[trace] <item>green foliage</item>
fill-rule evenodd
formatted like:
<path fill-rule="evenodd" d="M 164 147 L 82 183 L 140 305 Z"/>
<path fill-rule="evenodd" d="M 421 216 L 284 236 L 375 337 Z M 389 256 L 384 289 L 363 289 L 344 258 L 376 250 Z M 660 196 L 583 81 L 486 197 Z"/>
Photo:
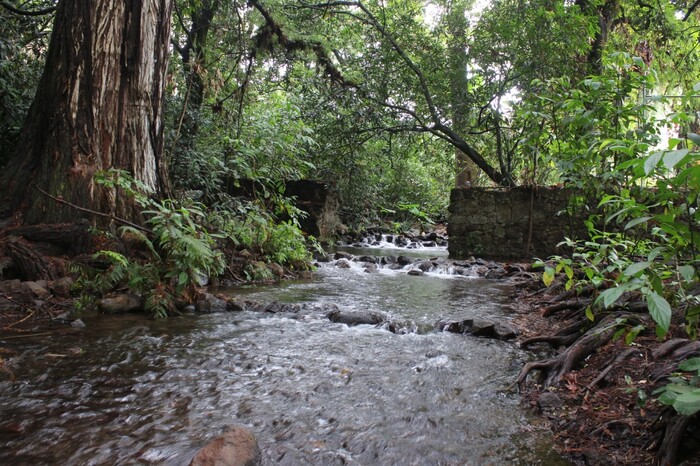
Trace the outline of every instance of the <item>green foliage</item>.
<path fill-rule="evenodd" d="M 142 247 L 147 259 L 129 258 L 115 251 L 104 250 L 97 253 L 96 257 L 109 261 L 109 268 L 104 273 L 87 273 L 83 271 L 81 282 L 84 292 L 99 296 L 120 286 L 126 286 L 130 292 L 143 296 L 146 311 L 154 317 L 162 318 L 175 311 L 175 299 L 192 299 L 195 289 L 210 279 L 223 273 L 225 266 L 222 254 L 216 250 L 215 236 L 210 234 L 202 225 L 205 220 L 203 205 L 193 203 L 186 206 L 172 200 L 156 201 L 148 198 L 141 185 L 125 172 L 112 170 L 97 176 L 98 182 L 111 187 L 118 187 L 137 199 L 140 205 L 149 208 L 142 213 L 147 217 L 146 223 L 152 227 L 151 233 L 131 226 L 120 227 L 121 237 L 133 248 Z"/>
<path fill-rule="evenodd" d="M 679 369 L 682 371 L 695 373 L 689 379 L 679 374 L 669 379 L 670 383 L 654 391 L 654 394 L 659 395 L 659 401 L 666 405 L 672 406 L 679 414 L 691 416 L 700 411 L 700 358 L 695 357 L 685 360 L 679 365 Z"/>
<path fill-rule="evenodd" d="M 286 265 L 298 266 L 310 260 L 311 256 L 307 242 L 313 247 L 318 247 L 314 238 L 305 238 L 299 227 L 298 219 L 303 213 L 282 198 L 278 198 L 277 216 L 270 212 L 264 204 L 258 201 L 232 201 L 227 208 L 218 211 L 210 216 L 210 221 L 220 233 L 221 237 L 231 241 L 234 247 L 251 251 L 268 261 Z M 278 221 L 278 216 L 284 214 L 289 220 Z M 260 275 L 256 273 L 249 276 L 255 276 Z"/>
<path fill-rule="evenodd" d="M 645 155 L 659 140 L 659 128 L 663 122 L 655 119 L 655 109 L 646 95 L 657 83 L 654 73 L 641 60 L 626 53 L 615 53 L 605 57 L 603 75 L 587 78 L 575 84 L 567 76 L 545 80 L 533 79 L 530 91 L 516 112 L 516 126 L 534 129 L 526 132 L 520 146 L 523 160 L 532 160 L 531 165 L 537 168 L 536 178 L 542 181 L 558 179 L 570 186 L 593 188 L 602 193 L 607 187 L 628 182 L 627 173 L 617 169 L 618 165 Z"/>
<path fill-rule="evenodd" d="M 51 17 L 34 17 L 17 15 L 4 8 L 0 8 L 0 30 L 4 32 L 0 37 L 0 165 L 4 164 L 13 154 L 21 128 L 30 106 L 39 80 L 50 33 Z M 48 1 L 40 2 L 25 2 L 26 7 L 39 9 L 47 6 Z"/>

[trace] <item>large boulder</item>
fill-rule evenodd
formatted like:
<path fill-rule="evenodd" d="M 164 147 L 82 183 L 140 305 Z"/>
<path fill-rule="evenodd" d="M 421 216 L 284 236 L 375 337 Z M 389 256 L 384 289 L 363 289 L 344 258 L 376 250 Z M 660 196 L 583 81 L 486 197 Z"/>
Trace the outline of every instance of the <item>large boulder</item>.
<path fill-rule="evenodd" d="M 258 466 L 262 465 L 262 455 L 259 446 L 255 437 L 248 429 L 241 427 L 231 427 L 221 435 L 213 440 L 197 452 L 189 464 L 189 466 Z"/>

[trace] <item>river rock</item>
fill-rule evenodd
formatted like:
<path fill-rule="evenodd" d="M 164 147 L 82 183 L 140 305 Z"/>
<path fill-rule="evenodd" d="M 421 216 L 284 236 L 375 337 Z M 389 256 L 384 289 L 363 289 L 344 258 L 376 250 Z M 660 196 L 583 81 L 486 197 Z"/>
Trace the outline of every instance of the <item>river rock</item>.
<path fill-rule="evenodd" d="M 195 303 L 195 308 L 196 312 L 201 313 L 222 313 L 228 311 L 228 305 L 226 300 L 217 297 L 210 293 L 203 293 Z"/>
<path fill-rule="evenodd" d="M 275 278 L 279 279 L 283 277 L 285 272 L 283 267 L 279 264 L 275 263 L 269 263 L 266 265 L 268 269 Z"/>
<path fill-rule="evenodd" d="M 345 310 L 337 309 L 328 313 L 327 316 L 331 322 L 342 323 L 350 326 L 364 324 L 375 325 L 380 324 L 388 320 L 389 318 L 388 314 L 379 311 L 359 310 Z"/>
<path fill-rule="evenodd" d="M 409 257 L 402 255 L 401 255 L 397 257 L 396 263 L 397 263 L 402 266 L 408 265 L 412 263 L 413 262 Z"/>
<path fill-rule="evenodd" d="M 439 330 L 448 332 L 466 334 L 502 340 L 509 340 L 516 337 L 517 333 L 512 327 L 506 324 L 483 319 L 468 319 L 461 321 L 444 321 L 438 322 L 437 326 Z"/>
<path fill-rule="evenodd" d="M 101 312 L 108 314 L 117 314 L 131 312 L 143 309 L 143 300 L 139 295 L 129 294 L 124 293 L 113 297 L 104 298 L 100 301 L 98 306 Z"/>
<path fill-rule="evenodd" d="M 79 318 L 74 320 L 70 323 L 70 325 L 71 327 L 76 328 L 85 328 L 86 326 L 86 324 Z"/>
<path fill-rule="evenodd" d="M 48 282 L 49 290 L 55 295 L 61 297 L 69 297 L 73 281 L 71 277 L 63 277 L 53 281 Z"/>
<path fill-rule="evenodd" d="M 379 261 L 378 260 L 376 256 L 365 255 L 361 256 L 356 260 L 367 263 L 375 264 Z"/>
<path fill-rule="evenodd" d="M 351 268 L 351 266 L 350 262 L 346 259 L 340 259 L 336 261 L 336 266 L 340 268 L 347 269 Z"/>
<path fill-rule="evenodd" d="M 342 251 L 337 251 L 334 256 L 334 259 L 337 260 L 345 259 L 346 260 L 351 260 L 353 259 L 353 255 L 349 253 Z"/>
<path fill-rule="evenodd" d="M 424 260 L 419 263 L 417 267 L 422 271 L 424 272 L 428 272 L 434 268 L 435 264 L 428 260 Z"/>
<path fill-rule="evenodd" d="M 563 400 L 557 395 L 555 393 L 548 391 L 544 391 L 538 396 L 537 403 L 538 407 L 543 411 L 556 409 L 562 407 L 564 404 Z"/>
<path fill-rule="evenodd" d="M 418 329 L 416 323 L 411 320 L 390 320 L 377 325 L 377 327 L 391 332 L 391 333 L 404 335 L 403 334 L 417 333 Z"/>
<path fill-rule="evenodd" d="M 40 280 L 36 281 L 28 281 L 23 283 L 23 286 L 27 287 L 30 291 L 34 297 L 41 299 L 45 299 L 49 297 L 51 293 L 50 293 L 47 281 L 45 280 Z"/>
<path fill-rule="evenodd" d="M 421 276 L 425 275 L 425 272 L 421 271 L 423 270 L 414 269 L 413 270 L 409 270 L 407 273 L 407 275 L 416 276 Z"/>
<path fill-rule="evenodd" d="M 378 271 L 378 267 L 377 265 L 372 263 L 369 263 L 365 266 L 364 271 L 364 272 L 369 273 L 375 273 Z"/>
<path fill-rule="evenodd" d="M 262 465 L 262 454 L 255 436 L 248 429 L 241 427 L 232 427 L 201 449 L 197 453 L 189 464 L 189 466 L 258 466 Z"/>

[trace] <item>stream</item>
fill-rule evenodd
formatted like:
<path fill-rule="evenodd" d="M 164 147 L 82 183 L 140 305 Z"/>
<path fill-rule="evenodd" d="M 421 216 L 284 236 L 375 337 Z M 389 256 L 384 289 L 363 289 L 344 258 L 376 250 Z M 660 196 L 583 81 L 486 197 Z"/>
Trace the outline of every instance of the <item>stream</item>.
<path fill-rule="evenodd" d="M 453 275 L 449 268 L 439 268 L 420 276 L 410 276 L 405 268 L 393 270 L 385 266 L 370 274 L 356 261 L 346 269 L 331 262 L 320 264 L 314 279 L 225 291 L 251 300 L 305 303 L 300 312 L 291 316 L 249 311 L 206 315 L 189 315 L 160 321 L 148 320 L 139 315 L 85 317 L 86 329 L 62 329 L 47 336 L 0 341 L 15 356 L 8 357 L 15 381 L 0 374 L 0 465 L 81 465 L 150 464 L 186 465 L 196 450 L 231 424 L 244 425 L 257 436 L 266 464 L 301 465 L 566 465 L 551 448 L 551 433 L 533 424 L 535 419 L 508 388 L 529 356 L 513 343 L 436 331 L 433 324 L 440 319 L 509 318 L 504 308 L 512 289 L 503 281 Z M 351 326 L 330 322 L 321 308 L 330 304 L 340 308 L 382 311 L 415 322 L 419 332 L 401 335 L 367 325 Z M 347 249 L 354 254 L 409 254 L 409 252 L 375 249 Z M 431 249 L 410 252 L 415 257 L 447 256 L 443 250 Z"/>

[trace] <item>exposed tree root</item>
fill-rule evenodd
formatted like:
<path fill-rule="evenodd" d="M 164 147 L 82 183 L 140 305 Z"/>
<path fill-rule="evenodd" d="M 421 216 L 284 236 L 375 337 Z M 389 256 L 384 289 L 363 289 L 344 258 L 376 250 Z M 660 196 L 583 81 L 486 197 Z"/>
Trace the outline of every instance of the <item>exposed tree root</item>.
<path fill-rule="evenodd" d="M 544 317 L 548 317 L 559 311 L 571 309 L 582 309 L 591 304 L 592 299 L 577 299 L 575 300 L 565 301 L 554 304 L 547 307 L 543 310 L 542 315 Z"/>
<path fill-rule="evenodd" d="M 8 239 L 7 248 L 9 255 L 15 266 L 19 271 L 21 276 L 24 280 L 52 280 L 58 278 L 58 274 L 52 264 L 43 256 L 35 251 L 28 242 L 20 238 L 12 237 Z"/>
<path fill-rule="evenodd" d="M 557 332 L 556 334 L 548 336 L 540 336 L 528 338 L 520 343 L 521 348 L 525 348 L 530 345 L 536 343 L 544 342 L 555 348 L 562 346 L 568 346 L 575 342 L 581 335 L 585 322 L 580 320 L 575 323 Z"/>
<path fill-rule="evenodd" d="M 678 348 L 687 344 L 690 340 L 683 338 L 674 338 L 664 343 L 652 352 L 652 357 L 655 359 L 659 359 L 664 357 L 668 355 Z"/>
<path fill-rule="evenodd" d="M 621 363 L 626 359 L 634 354 L 639 352 L 639 350 L 635 348 L 629 348 L 624 351 L 618 354 L 606 368 L 602 370 L 598 376 L 591 382 L 585 388 L 590 391 L 600 383 L 608 374 L 612 369 Z"/>
<path fill-rule="evenodd" d="M 700 356 L 700 341 L 696 340 L 685 345 L 673 351 L 670 357 L 676 361 L 680 361 L 691 357 Z"/>
<path fill-rule="evenodd" d="M 537 381 L 547 387 L 558 384 L 563 376 L 570 371 L 573 367 L 595 351 L 599 347 L 610 340 L 620 324 L 619 319 L 627 315 L 623 313 L 617 313 L 606 316 L 594 327 L 587 331 L 563 352 L 554 357 L 541 361 L 527 363 L 521 371 L 516 382 L 522 392 L 528 375 L 535 370 L 541 371 Z"/>
<path fill-rule="evenodd" d="M 582 296 L 583 295 L 589 295 L 596 290 L 595 286 L 589 285 L 579 290 L 573 288 L 569 290 L 562 293 L 550 300 L 550 303 L 556 303 L 561 302 L 570 298 L 576 295 Z"/>
<path fill-rule="evenodd" d="M 690 423 L 694 420 L 696 416 L 687 416 L 678 414 L 670 407 L 660 419 L 662 423 L 660 427 L 661 431 L 661 440 L 654 463 L 655 466 L 672 466 L 676 463 L 679 447 L 685 432 Z"/>

